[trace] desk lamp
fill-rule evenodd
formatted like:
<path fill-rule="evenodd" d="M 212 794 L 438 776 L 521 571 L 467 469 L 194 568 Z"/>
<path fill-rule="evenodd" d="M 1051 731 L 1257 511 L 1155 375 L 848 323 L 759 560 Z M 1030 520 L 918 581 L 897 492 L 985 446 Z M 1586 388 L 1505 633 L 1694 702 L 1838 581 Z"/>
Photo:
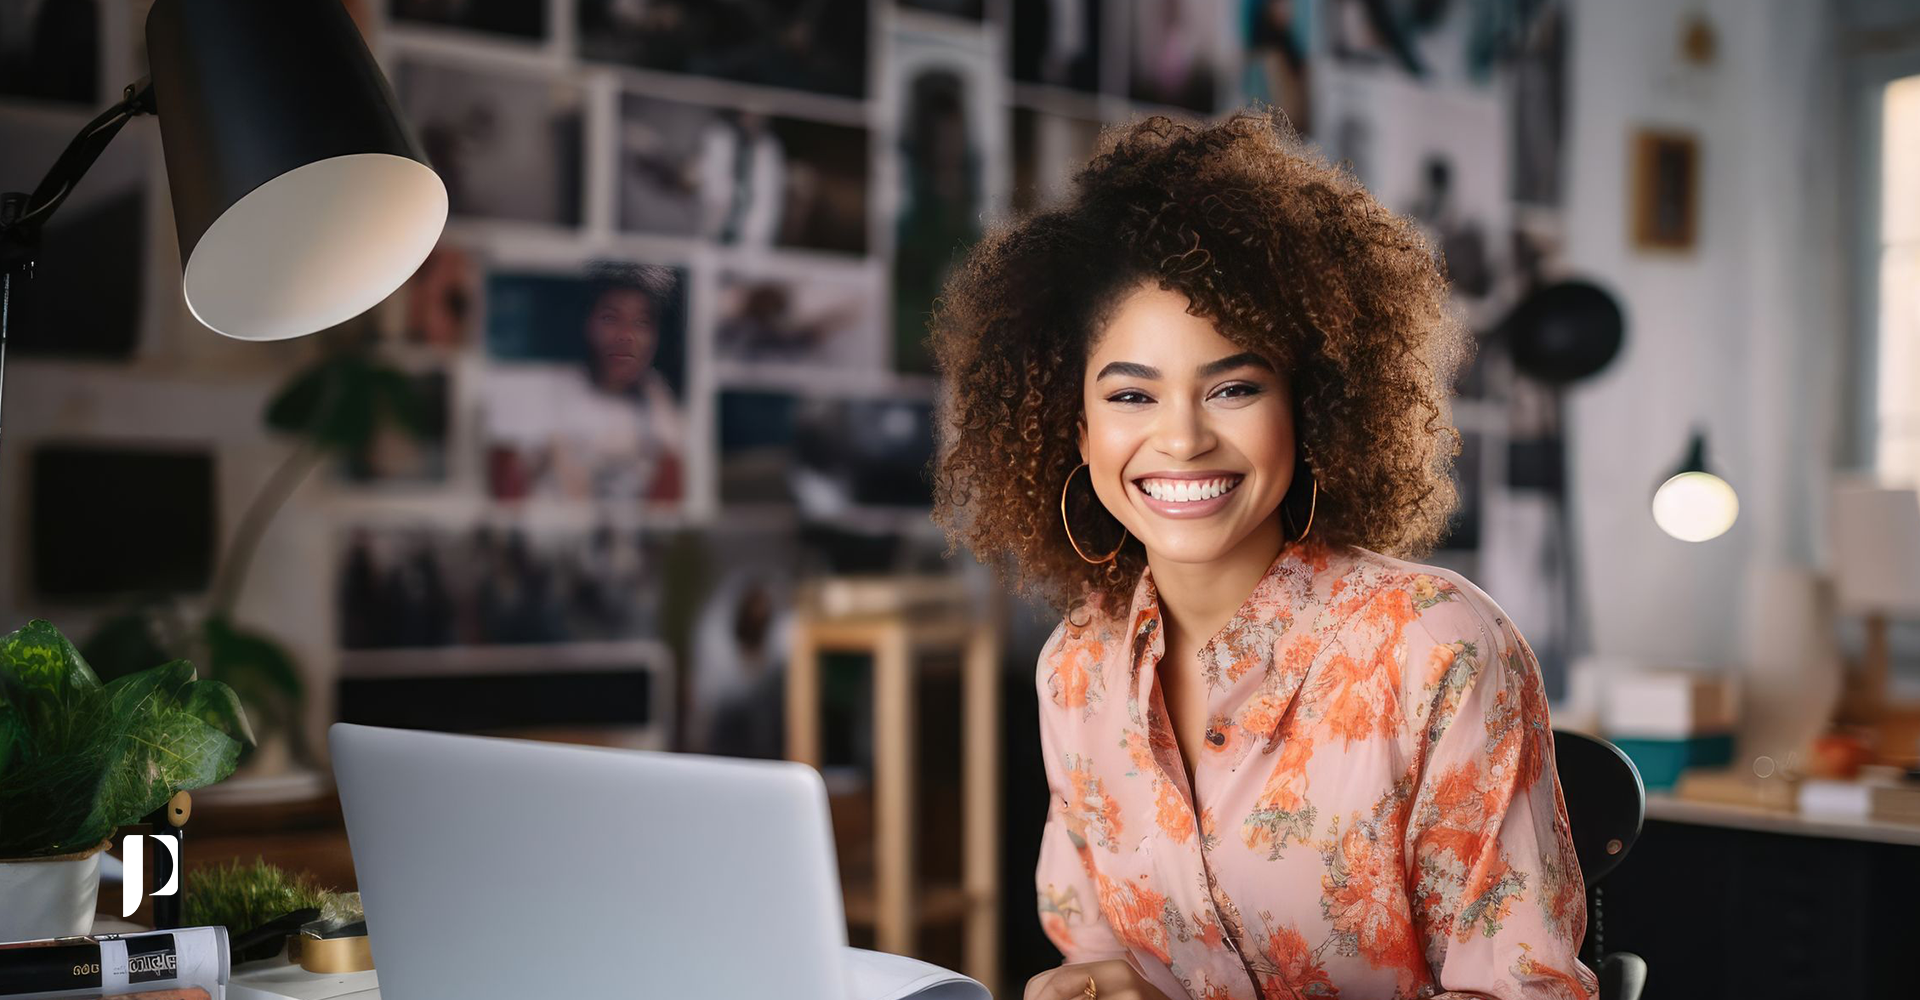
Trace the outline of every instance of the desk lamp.
<path fill-rule="evenodd" d="M 337 0 L 156 0 L 145 24 L 151 74 L 125 88 L 122 99 L 83 128 L 32 193 L 0 193 L 0 367 L 4 364 L 5 325 L 29 287 L 44 224 L 126 122 L 142 113 L 158 115 L 182 265 L 182 294 L 195 319 L 216 332 L 241 340 L 270 341 L 312 334 L 356 316 L 394 292 L 426 257 L 443 229 L 449 205 L 444 184 L 431 168 L 356 26 Z"/>
<path fill-rule="evenodd" d="M 1864 483 L 1836 483 L 1830 494 L 1829 524 L 1837 605 L 1842 613 L 1864 616 L 1865 640 L 1860 669 L 1849 673 L 1840 710 L 1841 721 L 1878 726 L 1907 716 L 1909 728 L 1920 714 L 1920 705 L 1892 703 L 1888 695 L 1889 651 L 1887 632 L 1889 617 L 1920 619 L 1920 495 L 1912 488 L 1893 489 Z"/>
<path fill-rule="evenodd" d="M 1707 469 L 1704 433 L 1696 430 L 1691 437 L 1686 455 L 1678 467 L 1656 488 L 1651 501 L 1651 511 L 1656 524 L 1671 537 L 1690 542 L 1703 542 L 1724 534 L 1738 518 L 1738 499 L 1735 490 L 1723 479 Z"/>
<path fill-rule="evenodd" d="M 412 274 L 437 242 L 449 212 L 447 191 L 399 113 L 390 87 L 340 0 L 156 0 L 145 23 L 151 75 L 126 87 L 121 101 L 84 126 L 32 193 L 0 193 L 0 379 L 8 321 L 29 292 L 43 226 L 126 122 L 142 113 L 158 115 L 183 271 L 182 292 L 193 317 L 215 332 L 241 340 L 272 341 L 315 333 L 356 316 L 386 298 Z M 190 807 L 182 791 L 150 819 L 155 829 L 183 827 Z M 154 898 L 156 927 L 178 926 L 178 895 Z M 152 874 L 162 883 L 174 875 L 163 869 Z"/>

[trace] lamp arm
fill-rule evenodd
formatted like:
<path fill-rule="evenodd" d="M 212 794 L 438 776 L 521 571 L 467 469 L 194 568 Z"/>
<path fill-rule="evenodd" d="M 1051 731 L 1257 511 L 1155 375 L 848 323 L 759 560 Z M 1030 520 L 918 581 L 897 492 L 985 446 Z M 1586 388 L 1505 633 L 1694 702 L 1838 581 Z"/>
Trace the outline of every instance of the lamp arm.
<path fill-rule="evenodd" d="M 150 77 L 143 77 L 123 90 L 123 99 L 89 122 L 63 151 L 30 196 L 14 192 L 0 193 L 0 384 L 3 384 L 5 351 L 8 329 L 15 308 L 15 281 L 31 277 L 39 247 L 41 228 L 128 120 L 143 114 L 157 113 Z"/>
<path fill-rule="evenodd" d="M 51 167 L 39 185 L 19 208 L 17 217 L 8 217 L 12 212 L 0 213 L 0 230 L 23 226 L 39 227 L 63 201 L 128 120 L 143 114 L 156 113 L 150 77 L 144 77 L 124 89 L 122 100 L 102 113 L 81 130 Z"/>

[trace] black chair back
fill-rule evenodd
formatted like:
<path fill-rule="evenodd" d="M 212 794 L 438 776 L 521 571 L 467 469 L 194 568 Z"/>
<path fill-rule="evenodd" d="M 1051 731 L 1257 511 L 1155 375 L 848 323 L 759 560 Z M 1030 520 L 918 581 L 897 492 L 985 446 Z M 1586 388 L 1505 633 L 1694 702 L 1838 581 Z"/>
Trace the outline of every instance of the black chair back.
<path fill-rule="evenodd" d="M 1553 730 L 1556 769 L 1567 810 L 1572 837 L 1586 887 L 1588 922 L 1581 958 L 1600 975 L 1601 1000 L 1639 1000 L 1648 974 L 1646 962 L 1629 952 L 1605 953 L 1601 888 L 1596 884 L 1621 863 L 1639 835 L 1645 818 L 1645 787 L 1635 765 L 1618 747 L 1604 739 L 1568 730 Z"/>
<path fill-rule="evenodd" d="M 1640 834 L 1645 814 L 1645 789 L 1639 774 L 1629 757 L 1609 741 L 1576 731 L 1553 730 L 1555 760 L 1576 850 L 1585 882 L 1590 888 L 1617 866 Z"/>

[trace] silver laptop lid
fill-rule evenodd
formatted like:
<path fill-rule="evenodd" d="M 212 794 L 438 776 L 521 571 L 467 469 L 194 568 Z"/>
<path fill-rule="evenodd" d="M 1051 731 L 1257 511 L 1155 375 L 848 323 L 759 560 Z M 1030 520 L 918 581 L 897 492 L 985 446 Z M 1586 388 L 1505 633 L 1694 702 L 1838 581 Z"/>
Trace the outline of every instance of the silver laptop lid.
<path fill-rule="evenodd" d="M 798 1000 L 843 1000 L 844 920 L 825 792 L 819 773 L 802 764 L 619 750 L 340 724 L 330 727 L 329 742 L 383 1000 L 522 1000 L 529 997 L 786 997 Z"/>

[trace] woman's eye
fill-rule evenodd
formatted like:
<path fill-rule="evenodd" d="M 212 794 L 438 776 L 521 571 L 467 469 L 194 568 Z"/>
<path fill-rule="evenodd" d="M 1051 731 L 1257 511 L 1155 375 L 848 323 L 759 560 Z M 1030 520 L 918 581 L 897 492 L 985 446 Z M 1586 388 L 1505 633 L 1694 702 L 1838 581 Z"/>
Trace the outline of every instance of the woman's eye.
<path fill-rule="evenodd" d="M 1228 397 L 1243 397 L 1257 395 L 1262 391 L 1259 386 L 1247 383 L 1234 383 L 1223 387 L 1218 391 L 1218 395 Z"/>
<path fill-rule="evenodd" d="M 1132 390 L 1127 390 L 1108 397 L 1109 402 L 1128 404 L 1152 402 L 1145 394 Z"/>

